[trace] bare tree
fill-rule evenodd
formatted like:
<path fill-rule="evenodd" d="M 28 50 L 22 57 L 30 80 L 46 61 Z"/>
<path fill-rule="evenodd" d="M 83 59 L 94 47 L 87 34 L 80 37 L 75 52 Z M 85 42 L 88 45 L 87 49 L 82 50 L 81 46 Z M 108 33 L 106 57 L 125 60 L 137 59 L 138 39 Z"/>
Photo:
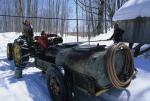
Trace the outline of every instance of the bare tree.
<path fill-rule="evenodd" d="M 104 2 L 105 4 L 104 0 L 99 0 L 100 4 L 99 6 L 98 17 L 99 22 L 98 23 L 97 28 L 97 32 L 100 33 L 98 34 L 103 33 L 104 27 L 103 26 L 104 22 L 103 17 L 104 19 L 103 15 L 104 17 Z"/>

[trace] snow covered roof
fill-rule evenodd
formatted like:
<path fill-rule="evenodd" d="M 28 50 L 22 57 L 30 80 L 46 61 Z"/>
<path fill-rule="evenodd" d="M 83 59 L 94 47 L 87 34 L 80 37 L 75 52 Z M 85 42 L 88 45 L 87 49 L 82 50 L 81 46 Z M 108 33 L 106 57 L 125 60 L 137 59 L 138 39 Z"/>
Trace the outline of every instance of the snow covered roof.
<path fill-rule="evenodd" d="M 113 21 L 124 20 L 135 19 L 137 17 L 150 17 L 150 0 L 130 0 L 124 4 L 114 15 L 113 17 Z"/>

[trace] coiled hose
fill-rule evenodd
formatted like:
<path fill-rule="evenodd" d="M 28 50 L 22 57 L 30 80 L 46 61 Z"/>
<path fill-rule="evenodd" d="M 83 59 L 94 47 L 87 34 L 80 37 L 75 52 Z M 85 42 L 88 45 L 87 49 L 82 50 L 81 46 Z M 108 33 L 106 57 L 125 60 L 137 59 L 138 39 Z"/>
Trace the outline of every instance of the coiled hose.
<path fill-rule="evenodd" d="M 121 43 L 119 43 L 112 46 L 113 47 L 108 48 L 108 50 L 106 54 L 106 68 L 108 76 L 112 84 L 115 88 L 124 88 L 128 86 L 135 75 L 135 74 L 134 70 L 135 72 L 134 64 L 133 60 L 132 55 L 129 48 L 125 44 Z M 125 57 L 124 65 L 122 69 L 123 69 L 123 72 L 126 72 L 126 78 L 125 80 L 119 79 L 119 77 L 117 75 L 115 68 L 115 64 L 114 59 L 115 61 L 115 55 L 118 50 L 122 50 L 123 51 L 124 59 Z"/>

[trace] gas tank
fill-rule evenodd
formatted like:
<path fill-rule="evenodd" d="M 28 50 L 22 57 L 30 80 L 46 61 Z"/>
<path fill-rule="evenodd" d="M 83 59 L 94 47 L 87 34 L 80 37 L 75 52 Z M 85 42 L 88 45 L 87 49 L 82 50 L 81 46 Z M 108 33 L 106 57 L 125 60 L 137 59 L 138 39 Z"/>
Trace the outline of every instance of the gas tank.
<path fill-rule="evenodd" d="M 73 71 L 90 76 L 94 78 L 97 82 L 99 86 L 104 87 L 110 84 L 112 84 L 111 83 L 107 74 L 106 67 L 106 53 L 108 52 L 108 48 L 105 48 L 105 46 L 91 46 L 88 45 L 84 46 L 79 46 L 72 48 L 63 50 L 59 53 L 57 54 L 56 59 L 56 63 L 57 65 L 61 65 L 66 66 Z M 118 76 L 121 72 L 122 72 L 124 64 L 125 58 L 124 60 L 124 55 L 122 51 L 123 50 L 118 50 L 115 54 L 113 61 L 115 65 L 115 68 Z"/>

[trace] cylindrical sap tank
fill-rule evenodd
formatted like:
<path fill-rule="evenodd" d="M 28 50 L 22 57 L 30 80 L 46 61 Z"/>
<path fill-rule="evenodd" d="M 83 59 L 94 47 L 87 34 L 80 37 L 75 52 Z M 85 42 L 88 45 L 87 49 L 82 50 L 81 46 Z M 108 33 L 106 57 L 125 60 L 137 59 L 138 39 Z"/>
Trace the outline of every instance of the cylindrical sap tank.
<path fill-rule="evenodd" d="M 69 49 L 65 49 L 59 52 L 56 57 L 56 64 L 58 65 L 62 65 L 66 66 L 70 69 L 76 72 L 90 76 L 94 78 L 97 82 L 99 86 L 104 87 L 111 84 L 111 82 L 107 74 L 106 65 L 107 64 L 105 60 L 106 60 L 106 54 L 108 49 L 103 46 L 90 46 L 86 45 L 88 46 L 79 46 Z M 125 59 L 122 50 L 119 50 L 115 53 L 114 63 L 117 75 L 120 75 L 118 74 L 122 73 L 123 68 Z"/>

